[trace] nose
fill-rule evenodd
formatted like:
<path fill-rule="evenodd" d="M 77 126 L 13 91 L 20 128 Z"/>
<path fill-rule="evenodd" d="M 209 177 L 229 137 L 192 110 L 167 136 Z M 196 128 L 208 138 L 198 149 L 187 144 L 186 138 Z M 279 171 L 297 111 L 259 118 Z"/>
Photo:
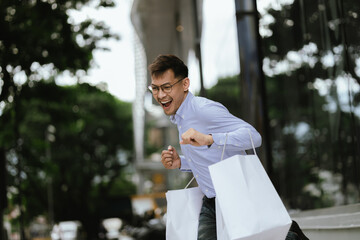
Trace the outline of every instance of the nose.
<path fill-rule="evenodd" d="M 161 99 L 166 96 L 166 94 L 161 88 L 158 90 L 158 94 L 157 94 L 159 99 Z"/>

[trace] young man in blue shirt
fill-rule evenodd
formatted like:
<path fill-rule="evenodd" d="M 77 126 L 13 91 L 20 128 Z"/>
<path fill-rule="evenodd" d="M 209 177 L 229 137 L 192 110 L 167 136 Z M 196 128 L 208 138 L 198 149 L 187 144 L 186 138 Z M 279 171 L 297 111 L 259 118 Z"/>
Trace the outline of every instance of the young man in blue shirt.
<path fill-rule="evenodd" d="M 227 134 L 226 147 L 223 158 L 225 159 L 236 154 L 245 154 L 245 150 L 252 148 L 249 131 L 256 147 L 261 146 L 261 137 L 254 127 L 242 120 L 234 116 L 220 103 L 201 97 L 196 97 L 189 91 L 190 81 L 188 77 L 188 68 L 179 58 L 173 55 L 159 55 L 149 66 L 152 81 L 149 89 L 152 93 L 154 98 L 160 105 L 163 109 L 164 113 L 170 117 L 171 122 L 177 125 L 182 155 L 179 155 L 175 147 L 169 146 L 167 150 L 162 151 L 161 160 L 165 168 L 170 169 L 179 169 L 183 171 L 191 171 L 196 179 L 198 184 L 204 195 L 203 203 L 200 214 L 198 232 L 198 240 L 211 240 L 216 238 L 215 192 L 209 172 L 208 166 L 209 166 L 221 160 L 221 156 Z"/>

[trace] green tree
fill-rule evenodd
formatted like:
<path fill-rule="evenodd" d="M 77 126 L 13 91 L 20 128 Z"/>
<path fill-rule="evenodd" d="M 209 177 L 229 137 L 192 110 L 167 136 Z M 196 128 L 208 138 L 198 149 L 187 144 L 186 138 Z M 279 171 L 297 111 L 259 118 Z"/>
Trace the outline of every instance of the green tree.
<path fill-rule="evenodd" d="M 17 151 L 21 143 L 19 138 L 20 130 L 18 126 L 20 109 L 17 103 L 22 84 L 14 80 L 17 76 L 21 75 L 25 84 L 42 79 L 41 68 L 45 68 L 50 75 L 54 76 L 66 70 L 75 76 L 91 68 L 93 50 L 102 48 L 98 42 L 102 39 L 117 38 L 104 23 L 88 19 L 78 24 L 69 17 L 70 10 L 80 10 L 83 6 L 92 4 L 96 7 L 110 7 L 114 6 L 113 0 L 24 0 L 0 0 L 0 7 L 0 118 L 4 125 L 11 125 L 11 129 L 5 129 L 1 126 L 4 138 L 0 137 L 0 172 L 4 174 L 6 166 L 5 154 L 10 149 Z M 2 178 L 0 186 L 0 216 L 6 205 L 6 178 Z M 1 113 L 5 105 L 10 105 L 12 113 L 5 117 Z M 21 173 L 21 159 L 18 165 Z M 2 218 L 0 218 L 0 225 L 2 226 Z"/>
<path fill-rule="evenodd" d="M 329 206 L 335 204 L 335 200 L 330 200 L 329 195 L 321 185 L 324 180 L 321 176 L 321 172 L 329 171 L 331 176 L 341 176 L 340 183 L 332 183 L 344 197 L 343 204 L 356 201 L 360 192 L 359 179 L 354 172 L 359 170 L 359 115 L 356 115 L 355 108 L 359 106 L 358 96 L 359 76 L 356 72 L 356 62 L 359 56 L 359 19 L 355 13 L 360 9 L 360 4 L 347 0 L 340 1 L 327 1 L 322 3 L 298 1 L 290 4 L 285 4 L 279 9 L 268 9 L 265 14 L 267 19 L 274 19 L 266 27 L 269 31 L 263 37 L 262 42 L 264 58 L 265 79 L 271 131 L 272 151 L 274 159 L 274 166 L 277 186 L 280 193 L 288 202 L 290 207 L 303 209 Z M 344 94 L 338 91 L 347 84 L 348 92 Z M 306 190 L 309 185 L 316 186 L 315 192 Z M 334 61 L 333 65 L 329 59 Z"/>
<path fill-rule="evenodd" d="M 93 0 L 49 0 L 45 1 L 37 0 L 2 0 L 0 3 L 0 27 L 1 31 L 0 40 L 0 77 L 2 81 L 2 90 L 0 94 L 0 101 L 7 100 L 9 96 L 13 96 L 19 88 L 13 80 L 15 74 L 23 71 L 27 77 L 28 81 L 37 79 L 38 72 L 37 71 L 39 66 L 48 65 L 48 68 L 56 72 L 67 70 L 74 74 L 79 70 L 86 70 L 91 66 L 92 54 L 93 50 L 102 48 L 98 42 L 104 39 L 116 37 L 103 22 L 97 22 L 92 19 L 88 19 L 77 25 L 69 16 L 69 10 L 80 10 L 84 5 L 93 3 Z M 110 7 L 115 5 L 112 0 L 99 0 L 96 7 Z"/>
<path fill-rule="evenodd" d="M 135 186 L 125 178 L 123 170 L 132 156 L 133 142 L 131 104 L 119 101 L 111 95 L 87 84 L 83 84 L 66 87 L 59 87 L 53 82 L 39 82 L 32 87 L 24 86 L 19 97 L 18 103 L 22 111 L 18 113 L 19 141 L 18 146 L 7 150 L 8 166 L 10 178 L 9 185 L 15 187 L 23 194 L 26 222 L 41 214 L 53 214 L 55 221 L 79 219 L 84 225 L 90 237 L 95 235 L 99 225 L 99 218 L 109 198 L 119 196 L 128 196 L 135 193 Z M 11 109 L 6 109 L 1 120 L 9 117 L 12 113 Z M 6 122 L 1 121 L 1 125 L 6 129 L 13 128 Z M 0 132 L 1 137 L 5 137 L 6 132 Z M 20 162 L 22 167 L 17 167 Z M 54 209 L 48 209 L 51 205 Z M 52 196 L 47 195 L 52 192 Z"/>
<path fill-rule="evenodd" d="M 236 116 L 240 117 L 240 92 L 239 79 L 238 81 L 239 75 L 235 75 L 233 76 L 232 76 L 221 78 L 218 81 L 214 86 L 207 90 L 207 97 L 213 100 L 221 103 L 226 107 L 228 108 L 229 112 Z"/>

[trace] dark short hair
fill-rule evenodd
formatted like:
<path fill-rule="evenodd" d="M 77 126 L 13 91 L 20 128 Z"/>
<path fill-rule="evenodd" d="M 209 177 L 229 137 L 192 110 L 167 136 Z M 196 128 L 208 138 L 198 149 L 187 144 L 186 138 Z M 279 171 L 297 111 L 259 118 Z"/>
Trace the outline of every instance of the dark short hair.
<path fill-rule="evenodd" d="M 158 77 L 165 73 L 167 70 L 171 69 L 174 73 L 175 78 L 179 78 L 177 77 L 183 78 L 188 77 L 188 68 L 181 59 L 174 55 L 173 55 L 167 54 L 169 55 L 160 55 L 155 58 L 153 62 L 153 63 L 150 64 L 148 68 L 151 76 Z"/>

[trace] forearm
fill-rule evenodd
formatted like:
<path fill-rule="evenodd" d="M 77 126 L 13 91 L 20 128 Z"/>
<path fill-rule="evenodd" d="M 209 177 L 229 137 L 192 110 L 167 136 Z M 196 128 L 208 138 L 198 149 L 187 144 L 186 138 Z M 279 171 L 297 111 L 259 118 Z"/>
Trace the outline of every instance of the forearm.
<path fill-rule="evenodd" d="M 261 146 L 261 142 L 262 142 L 261 136 L 251 125 L 247 125 L 247 126 L 242 127 L 235 130 L 236 131 L 231 131 L 227 133 L 223 132 L 224 133 L 212 133 L 212 137 L 214 142 L 211 146 L 211 147 L 222 146 L 225 144 L 225 139 L 226 141 L 226 148 L 229 149 L 234 149 L 243 150 L 252 149 L 252 146 L 251 139 L 252 138 L 254 145 L 255 148 Z M 226 137 L 227 134 L 227 139 Z M 250 137 L 251 134 L 251 138 Z"/>

